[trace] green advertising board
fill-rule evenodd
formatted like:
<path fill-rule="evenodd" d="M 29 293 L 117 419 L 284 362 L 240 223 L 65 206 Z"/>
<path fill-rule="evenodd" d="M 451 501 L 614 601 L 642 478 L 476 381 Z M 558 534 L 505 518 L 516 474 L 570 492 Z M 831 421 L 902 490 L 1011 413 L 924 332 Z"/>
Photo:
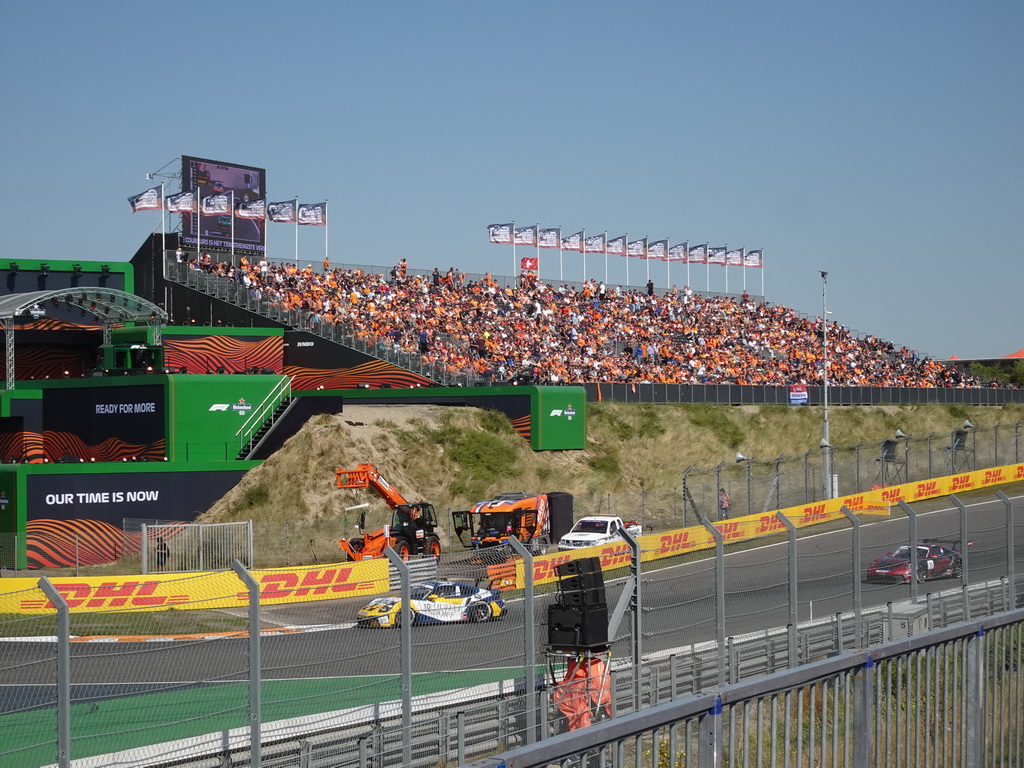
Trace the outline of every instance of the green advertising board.
<path fill-rule="evenodd" d="M 586 391 L 581 387 L 563 387 L 540 386 L 531 388 L 537 391 L 531 399 L 531 415 L 533 427 L 531 431 L 531 447 L 535 450 L 576 450 L 584 448 L 586 443 Z"/>
<path fill-rule="evenodd" d="M 170 461 L 181 462 L 234 460 L 242 447 L 241 430 L 281 382 L 281 375 L 169 375 L 167 388 L 168 428 L 167 441 Z"/>

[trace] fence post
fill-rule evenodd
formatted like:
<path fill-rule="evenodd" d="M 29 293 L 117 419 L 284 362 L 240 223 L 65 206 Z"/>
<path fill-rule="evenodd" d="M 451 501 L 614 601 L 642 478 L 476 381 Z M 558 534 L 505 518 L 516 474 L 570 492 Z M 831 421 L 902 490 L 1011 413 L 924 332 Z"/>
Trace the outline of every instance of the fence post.
<path fill-rule="evenodd" d="M 960 580 L 963 599 L 963 621 L 970 621 L 969 580 L 968 564 L 967 511 L 966 507 L 955 495 L 951 495 L 950 500 L 960 511 L 960 544 L 962 571 Z"/>
<path fill-rule="evenodd" d="M 688 474 L 693 468 L 692 466 L 688 466 L 682 473 L 682 521 L 683 527 L 686 527 L 686 518 L 688 499 L 690 497 L 688 485 Z"/>
<path fill-rule="evenodd" d="M 853 764 L 854 768 L 873 768 L 874 738 L 874 684 L 875 666 L 873 656 L 868 654 L 864 665 L 854 674 L 853 679 Z"/>
<path fill-rule="evenodd" d="M 854 446 L 855 456 L 855 464 L 856 476 L 854 493 L 860 493 L 861 487 L 861 448 L 865 441 L 860 441 Z"/>
<path fill-rule="evenodd" d="M 722 487 L 721 473 L 725 462 L 721 461 L 715 468 L 715 487 L 713 491 L 713 496 L 716 500 L 716 520 L 722 519 L 722 509 L 717 500 L 718 498 L 719 491 Z"/>
<path fill-rule="evenodd" d="M 776 517 L 786 528 L 788 532 L 788 582 L 789 615 L 788 626 L 788 644 L 789 668 L 792 669 L 798 666 L 797 639 L 799 618 L 798 613 L 797 534 L 796 528 L 781 511 L 776 513 Z"/>
<path fill-rule="evenodd" d="M 141 523 L 141 546 L 140 550 L 141 562 L 141 569 L 142 575 L 148 575 L 148 536 L 147 529 L 148 527 L 146 523 Z"/>
<path fill-rule="evenodd" d="M 751 475 L 752 471 L 751 467 L 753 460 L 746 460 L 746 473 L 747 507 L 747 515 L 752 515 L 752 502 L 751 498 L 752 492 L 752 479 Z"/>
<path fill-rule="evenodd" d="M 632 662 L 633 702 L 634 712 L 641 710 L 642 642 L 642 618 L 641 581 L 641 554 L 638 540 L 626 531 L 622 530 L 620 535 L 630 548 L 630 572 L 633 590 L 631 600 L 631 608 Z"/>
<path fill-rule="evenodd" d="M 985 668 L 985 629 L 981 625 L 974 636 L 968 640 L 966 695 L 966 723 L 965 764 L 969 766 L 978 766 L 983 764 L 982 756 L 984 752 L 985 716 L 984 698 L 986 669 Z"/>
<path fill-rule="evenodd" d="M 698 764 L 699 768 L 719 768 L 723 763 L 724 759 L 722 745 L 723 734 L 722 717 L 723 706 L 721 696 L 716 696 L 713 706 L 699 721 L 699 737 Z"/>
<path fill-rule="evenodd" d="M 775 480 L 776 500 L 775 509 L 782 509 L 781 496 L 781 464 L 786 456 L 784 453 L 778 456 L 775 460 Z"/>
<path fill-rule="evenodd" d="M 1014 544 L 1015 531 L 1014 526 L 1013 501 L 1003 492 L 997 489 L 996 495 L 1004 504 L 1006 511 L 1006 540 L 1007 574 L 1010 587 L 1011 605 L 1011 609 L 1016 609 L 1016 587 L 1014 557 L 1015 557 Z"/>
<path fill-rule="evenodd" d="M 533 556 L 529 549 L 514 536 L 510 536 L 507 541 L 515 552 L 523 558 L 524 584 L 524 661 L 525 684 L 526 744 L 532 744 L 536 740 L 537 732 L 536 659 L 536 644 L 534 589 L 534 577 Z"/>
<path fill-rule="evenodd" d="M 38 580 L 38 585 L 57 610 L 57 718 L 58 722 L 57 737 L 58 768 L 69 768 L 71 764 L 71 750 L 70 711 L 71 703 L 70 680 L 70 610 L 67 602 L 46 577 Z"/>
<path fill-rule="evenodd" d="M 916 603 L 918 595 L 917 575 L 919 567 L 917 546 L 918 542 L 916 513 L 904 499 L 899 499 L 898 504 L 903 511 L 907 514 L 909 521 L 909 542 L 911 549 L 911 573 L 910 584 L 911 600 Z"/>
<path fill-rule="evenodd" d="M 390 563 L 394 565 L 399 574 L 400 582 L 400 596 L 401 602 L 398 614 L 400 627 L 402 694 L 402 743 L 403 757 L 402 764 L 407 766 L 412 764 L 412 743 L 411 739 L 412 721 L 412 638 L 411 629 L 413 617 L 411 609 L 411 587 L 409 567 L 395 551 L 389 546 L 383 551 Z"/>
<path fill-rule="evenodd" d="M 261 768 L 261 680 L 260 585 L 237 559 L 231 562 L 232 569 L 248 590 L 249 608 L 248 622 L 249 678 L 249 691 L 250 763 L 251 768 Z"/>
<path fill-rule="evenodd" d="M 255 568 L 254 557 L 253 530 L 253 523 L 251 519 L 247 521 L 247 552 L 248 560 L 247 567 L 251 569 Z"/>
<path fill-rule="evenodd" d="M 860 574 L 861 552 L 860 520 L 843 504 L 840 509 L 851 523 L 852 543 L 852 582 L 855 619 L 855 635 L 858 646 L 861 640 L 862 622 L 861 581 Z"/>
<path fill-rule="evenodd" d="M 722 688 L 726 683 L 725 624 L 725 578 L 724 555 L 724 535 L 710 521 L 702 517 L 700 522 L 715 539 L 716 565 L 716 635 L 718 646 L 718 685 Z"/>
<path fill-rule="evenodd" d="M 811 486 L 810 469 L 810 461 L 809 461 L 812 451 L 808 450 L 803 456 L 804 478 L 805 487 L 804 490 L 804 504 L 809 503 L 812 499 L 810 490 Z"/>

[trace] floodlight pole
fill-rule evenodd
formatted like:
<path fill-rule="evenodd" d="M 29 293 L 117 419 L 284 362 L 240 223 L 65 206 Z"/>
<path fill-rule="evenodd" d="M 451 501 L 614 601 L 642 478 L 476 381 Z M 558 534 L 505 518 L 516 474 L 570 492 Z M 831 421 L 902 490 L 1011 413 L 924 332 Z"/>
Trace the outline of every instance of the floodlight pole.
<path fill-rule="evenodd" d="M 831 450 L 829 424 L 828 361 L 828 345 L 827 278 L 828 273 L 821 270 L 823 304 L 822 319 L 823 337 L 822 347 L 823 403 L 823 431 L 822 435 L 823 465 L 823 499 L 831 498 Z"/>

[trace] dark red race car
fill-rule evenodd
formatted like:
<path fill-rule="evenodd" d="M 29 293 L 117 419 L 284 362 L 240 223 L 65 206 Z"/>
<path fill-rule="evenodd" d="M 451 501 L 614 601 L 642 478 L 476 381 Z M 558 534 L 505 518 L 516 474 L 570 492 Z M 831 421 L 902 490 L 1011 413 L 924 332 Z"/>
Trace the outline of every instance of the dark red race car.
<path fill-rule="evenodd" d="M 945 577 L 959 578 L 962 574 L 962 562 L 960 541 L 925 540 L 922 544 L 917 545 L 918 570 L 916 576 L 918 582 Z M 866 571 L 866 580 L 870 582 L 895 582 L 910 583 L 913 566 L 911 549 L 909 545 L 903 545 L 883 557 L 876 559 Z"/>

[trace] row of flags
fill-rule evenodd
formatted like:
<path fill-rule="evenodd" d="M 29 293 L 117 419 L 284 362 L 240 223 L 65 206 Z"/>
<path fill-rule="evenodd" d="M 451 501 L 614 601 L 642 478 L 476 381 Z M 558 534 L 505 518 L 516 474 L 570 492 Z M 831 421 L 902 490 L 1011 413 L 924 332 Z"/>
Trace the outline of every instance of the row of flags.
<path fill-rule="evenodd" d="M 649 242 L 647 237 L 628 242 L 625 235 L 609 239 L 605 233 L 588 237 L 581 231 L 565 237 L 561 237 L 561 228 L 541 228 L 537 225 L 516 228 L 513 223 L 487 225 L 489 242 L 496 244 L 508 244 L 586 253 L 602 253 L 643 259 L 695 264 L 716 264 L 724 266 L 763 267 L 763 249 L 746 250 L 742 248 L 711 247 L 708 243 L 690 246 L 687 241 L 670 247 L 668 239 Z"/>
<path fill-rule="evenodd" d="M 133 212 L 152 210 L 165 210 L 172 213 L 198 213 L 203 216 L 220 216 L 233 214 L 237 218 L 251 220 L 266 220 L 282 223 L 294 223 L 301 225 L 327 226 L 327 202 L 310 204 L 300 203 L 296 199 L 279 202 L 268 202 L 266 198 L 234 200 L 233 191 L 217 192 L 203 197 L 198 190 L 187 190 L 174 194 L 164 195 L 162 200 L 161 187 L 157 186 L 128 198 Z"/>

